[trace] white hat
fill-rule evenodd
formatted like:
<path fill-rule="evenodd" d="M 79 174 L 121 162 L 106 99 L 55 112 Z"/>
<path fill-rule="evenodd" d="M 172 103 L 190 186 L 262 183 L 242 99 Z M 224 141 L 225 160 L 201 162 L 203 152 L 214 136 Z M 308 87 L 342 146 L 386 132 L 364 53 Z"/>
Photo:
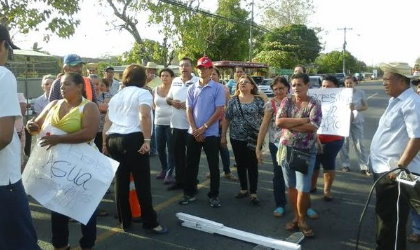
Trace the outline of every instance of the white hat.
<path fill-rule="evenodd" d="M 145 67 L 147 69 L 158 69 L 158 65 L 156 63 L 152 62 L 148 62 Z"/>
<path fill-rule="evenodd" d="M 411 67 L 407 64 L 409 63 L 396 62 L 393 62 L 389 63 L 382 63 L 379 65 L 380 69 L 384 71 L 385 72 L 393 73 L 401 75 L 407 78 L 412 78 L 413 76 L 411 71 Z"/>

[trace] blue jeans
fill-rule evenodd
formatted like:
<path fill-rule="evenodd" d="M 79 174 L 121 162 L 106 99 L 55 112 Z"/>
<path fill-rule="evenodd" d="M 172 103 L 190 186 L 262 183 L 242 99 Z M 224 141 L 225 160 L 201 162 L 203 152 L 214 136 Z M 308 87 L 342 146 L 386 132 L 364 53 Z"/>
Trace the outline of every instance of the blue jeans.
<path fill-rule="evenodd" d="M 222 159 L 223 169 L 224 173 L 227 174 L 231 173 L 230 168 L 230 155 L 229 151 L 227 147 L 227 145 L 220 145 L 219 147 L 220 155 L 221 161 Z"/>
<path fill-rule="evenodd" d="M 156 130 L 156 134 L 157 150 L 163 173 L 164 172 L 166 172 L 166 176 L 172 176 L 172 175 L 174 168 L 174 158 L 173 147 L 171 146 L 172 140 L 171 129 L 169 125 L 155 125 Z"/>
<path fill-rule="evenodd" d="M 273 191 L 276 207 L 283 207 L 287 204 L 285 193 L 285 184 L 282 170 L 281 166 L 279 166 L 277 161 L 276 159 L 276 155 L 278 150 L 277 146 L 273 143 L 269 143 L 269 148 L 273 164 L 273 170 L 274 174 L 273 181 Z"/>
<path fill-rule="evenodd" d="M 417 214 L 416 210 L 410 209 L 412 224 L 412 233 L 420 235 L 420 214 Z"/>
<path fill-rule="evenodd" d="M 313 172 L 315 164 L 316 158 L 316 150 L 314 147 L 311 151 L 311 157 L 309 161 L 308 172 L 304 174 L 298 171 L 295 171 L 288 163 L 288 159 L 285 159 L 284 161 L 280 163 L 284 174 L 285 186 L 289 188 L 294 188 L 296 189 L 300 192 L 309 193 L 311 185 L 311 179 Z"/>

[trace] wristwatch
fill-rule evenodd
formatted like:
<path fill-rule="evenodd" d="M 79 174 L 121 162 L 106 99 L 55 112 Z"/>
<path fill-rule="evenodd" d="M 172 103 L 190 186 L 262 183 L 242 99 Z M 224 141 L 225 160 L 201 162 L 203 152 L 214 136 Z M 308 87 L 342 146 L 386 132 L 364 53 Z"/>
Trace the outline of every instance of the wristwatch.
<path fill-rule="evenodd" d="M 207 129 L 208 129 L 208 125 L 205 123 L 202 125 Z"/>

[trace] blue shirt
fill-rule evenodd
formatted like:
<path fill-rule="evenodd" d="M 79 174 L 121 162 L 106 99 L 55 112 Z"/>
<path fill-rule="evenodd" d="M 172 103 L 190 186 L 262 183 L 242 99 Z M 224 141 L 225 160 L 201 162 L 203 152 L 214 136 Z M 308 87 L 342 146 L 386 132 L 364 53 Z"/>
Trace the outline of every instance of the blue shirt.
<path fill-rule="evenodd" d="M 410 88 L 409 88 L 395 98 L 391 98 L 387 107 L 379 122 L 378 128 L 372 140 L 370 150 L 371 152 L 370 159 L 374 173 L 382 173 L 390 170 L 396 167 L 399 160 L 407 145 L 409 140 L 415 138 L 420 138 L 420 97 Z M 407 167 L 411 171 L 420 174 L 420 157 L 418 153 Z"/>
<path fill-rule="evenodd" d="M 193 110 L 193 118 L 197 127 L 198 128 L 202 126 L 206 123 L 215 112 L 218 107 L 225 107 L 225 95 L 224 90 L 222 85 L 211 80 L 204 86 L 200 86 L 199 81 L 190 86 L 188 90 L 187 97 L 186 106 Z M 219 120 L 210 125 L 204 134 L 205 137 L 210 136 L 219 136 Z M 192 135 L 192 128 L 190 125 L 188 132 Z"/>

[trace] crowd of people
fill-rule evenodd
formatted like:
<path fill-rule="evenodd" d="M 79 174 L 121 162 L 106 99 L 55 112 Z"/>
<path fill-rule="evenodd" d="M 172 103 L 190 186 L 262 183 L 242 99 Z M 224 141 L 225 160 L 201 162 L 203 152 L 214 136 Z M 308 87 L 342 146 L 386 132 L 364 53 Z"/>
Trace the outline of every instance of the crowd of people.
<path fill-rule="evenodd" d="M 224 178 L 233 181 L 239 180 L 237 199 L 249 199 L 250 205 L 259 206 L 258 189 L 258 165 L 262 162 L 265 139 L 268 131 L 268 145 L 273 167 L 274 217 L 283 216 L 288 203 L 294 218 L 285 224 L 285 230 L 301 231 L 306 238 L 316 235 L 306 218 L 316 219 L 320 215 L 311 207 L 310 194 L 316 192 L 321 165 L 323 169 L 323 201 L 332 202 L 337 155 L 342 158 L 342 171 L 350 172 L 349 148 L 350 138 L 353 142 L 361 174 L 379 179 L 381 175 L 391 169 L 389 159 L 394 159 L 398 166 L 420 174 L 419 144 L 420 98 L 410 87 L 411 74 L 407 65 L 395 64 L 383 64 L 385 92 L 392 97 L 372 141 L 370 161 L 363 143 L 363 113 L 368 107 L 365 93 L 356 87 L 358 82 L 353 76 L 345 78 L 345 87 L 352 89 L 353 96 L 350 107 L 350 137 L 316 133 L 323 119 L 321 102 L 309 94 L 309 78 L 304 67 L 298 64 L 289 80 L 280 76 L 274 78 L 271 87 L 275 96 L 269 100 L 258 88 L 252 77 L 239 67 L 235 69 L 235 77 L 225 85 L 220 78 L 220 72 L 206 55 L 199 59 L 196 65 L 197 77 L 193 73 L 193 61 L 186 56 L 179 61 L 180 77 L 168 68 L 157 71 L 157 65 L 150 62 L 145 66 L 133 64 L 124 69 L 121 82 L 114 79 L 114 68 L 110 66 L 105 69 L 103 78 L 91 71 L 87 77 L 82 76 L 84 63 L 79 55 L 71 54 L 64 57 L 63 72 L 56 77 L 49 75 L 43 77 L 41 85 L 44 92 L 35 102 L 35 116 L 24 125 L 30 134 L 38 134 L 48 124 L 65 131 L 65 135 L 50 135 L 41 137 L 39 142 L 42 147 L 49 148 L 61 143 L 89 143 L 119 163 L 115 178 L 115 200 L 119 222 L 122 230 L 130 232 L 133 220 L 129 202 L 129 182 L 132 175 L 142 213 L 142 224 L 145 231 L 154 234 L 168 234 L 168 229 L 159 222 L 152 201 L 150 160 L 154 146 L 160 162 L 160 171 L 156 178 L 168 186 L 168 190 L 182 190 L 184 195 L 178 204 L 187 205 L 197 200 L 197 180 L 202 149 L 206 155 L 209 171 L 210 187 L 207 195 L 209 206 L 216 209 L 222 206 L 219 193 L 220 185 L 219 153 L 223 164 Z M 0 249 L 39 249 L 20 175 L 19 137 L 14 128 L 15 118 L 23 116 L 16 97 L 16 79 L 4 66 L 0 66 L 0 79 L 6 85 L 0 96 L 0 101 L 5 104 L 0 113 L 0 159 L 7 169 L 0 172 L 0 196 L 9 205 L 0 207 L 0 225 L 13 225 L 13 231 L 0 226 Z M 378 249 L 392 249 L 395 243 L 400 250 L 405 248 L 405 227 L 409 211 L 408 197 L 401 195 L 399 211 L 394 211 L 398 193 L 394 175 L 390 173 L 389 178 L 381 178 L 376 188 L 377 240 Z M 52 243 L 55 249 L 69 249 L 68 216 L 51 211 Z M 81 249 L 91 249 L 95 244 L 97 210 L 87 224 L 81 226 L 82 236 L 79 242 Z M 0 65 L 4 65 L 14 46 L 5 27 L 0 26 Z M 321 88 L 338 88 L 338 80 L 333 76 L 325 76 Z M 233 151 L 238 178 L 231 172 L 228 141 Z M 9 241 L 12 233 L 17 233 L 27 240 Z M 420 225 L 417 213 L 412 212 L 414 229 Z M 398 237 L 394 235 L 399 212 Z"/>

